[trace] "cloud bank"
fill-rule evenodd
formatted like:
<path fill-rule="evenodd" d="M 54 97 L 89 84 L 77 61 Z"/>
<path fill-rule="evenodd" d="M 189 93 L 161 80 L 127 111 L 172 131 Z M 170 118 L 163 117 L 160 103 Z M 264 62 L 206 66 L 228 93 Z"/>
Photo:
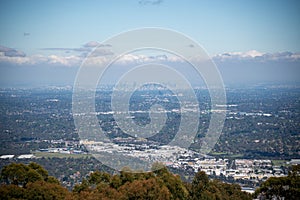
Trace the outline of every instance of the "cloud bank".
<path fill-rule="evenodd" d="M 40 50 L 47 51 L 53 51 L 54 53 L 49 55 L 44 55 L 42 54 L 26 56 L 24 52 L 11 48 L 3 46 L 0 46 L 0 65 L 4 63 L 6 64 L 8 63 L 14 65 L 24 65 L 22 64 L 31 65 L 54 64 L 57 66 L 58 64 L 64 67 L 80 66 L 84 58 L 88 55 L 93 57 L 97 57 L 98 61 L 102 62 L 106 60 L 105 56 L 113 55 L 114 54 L 110 49 L 111 45 L 107 44 L 101 44 L 95 41 L 92 41 L 85 44 L 78 48 L 44 48 Z M 260 52 L 255 50 L 244 52 L 228 52 L 220 54 L 215 55 L 211 57 L 215 62 L 220 63 L 248 62 L 259 63 L 273 62 L 277 61 L 284 62 L 300 62 L 300 53 L 287 52 L 265 53 Z M 120 58 L 119 62 L 123 64 L 137 63 L 161 61 L 176 62 L 184 62 L 179 57 L 167 55 L 159 55 L 153 56 L 128 54 Z M 71 54 L 72 55 L 59 55 L 55 54 L 55 53 L 61 51 Z M 98 48 L 94 50 L 95 47 L 99 47 Z"/>
<path fill-rule="evenodd" d="M 41 51 L 49 51 L 53 54 L 48 55 L 44 54 L 32 55 L 27 55 L 23 52 L 9 47 L 0 46 L 0 86 L 10 83 L 31 81 L 33 78 L 38 83 L 45 81 L 55 84 L 59 80 L 60 84 L 65 84 L 65 80 L 68 80 L 68 84 L 73 84 L 77 71 L 87 55 L 93 56 L 90 60 L 96 63 L 101 63 L 106 62 L 109 56 L 114 55 L 109 44 L 101 44 L 92 40 L 78 48 L 45 48 Z M 290 81 L 300 83 L 300 53 L 288 52 L 264 53 L 254 50 L 244 52 L 228 52 L 212 56 L 212 60 L 216 63 L 224 80 L 225 84 L 230 83 L 263 82 L 272 81 L 270 82 Z M 145 63 L 160 63 L 172 66 L 176 69 L 183 70 L 186 74 L 190 75 L 196 83 L 199 77 L 193 77 L 194 71 L 189 69 L 188 64 L 180 58 L 172 55 L 167 55 L 163 54 L 157 55 L 127 54 L 114 63 L 117 67 L 111 74 L 115 74 L 123 72 L 122 67 L 136 66 Z M 62 52 L 69 52 L 65 55 L 59 54 Z"/>
<path fill-rule="evenodd" d="M 16 50 L 17 49 L 10 48 L 3 46 L 0 45 L 0 51 L 1 55 L 8 57 L 24 57 L 27 55 L 24 52 Z"/>
<path fill-rule="evenodd" d="M 262 53 L 255 50 L 250 50 L 252 51 L 242 52 L 231 52 L 220 54 L 213 56 L 213 59 L 219 61 L 240 61 L 242 60 L 266 62 L 269 61 L 299 61 L 300 59 L 300 53 L 295 53 L 286 51 L 286 52 L 266 53 Z"/>

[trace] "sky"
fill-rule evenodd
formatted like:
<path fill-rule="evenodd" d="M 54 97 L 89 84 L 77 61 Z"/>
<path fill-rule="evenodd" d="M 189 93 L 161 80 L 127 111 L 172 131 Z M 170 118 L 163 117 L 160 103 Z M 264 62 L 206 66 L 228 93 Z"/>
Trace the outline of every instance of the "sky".
<path fill-rule="evenodd" d="M 284 0 L 230 0 L 226 1 L 216 0 L 209 1 L 193 0 L 178 1 L 174 0 L 101 0 L 97 1 L 67 0 L 62 1 L 52 0 L 39 1 L 35 0 L 0 0 L 0 73 L 0 85 L 15 81 L 23 76 L 24 81 L 34 79 L 34 74 L 43 76 L 51 74 L 55 75 L 57 71 L 62 70 L 60 74 L 60 80 L 66 79 L 71 83 L 76 73 L 75 69 L 60 69 L 59 67 L 79 66 L 82 60 L 79 54 L 91 50 L 93 41 L 101 42 L 121 32 L 144 27 L 158 27 L 170 29 L 180 32 L 192 38 L 201 45 L 220 67 L 222 73 L 227 74 L 225 79 L 230 79 L 228 67 L 234 69 L 239 65 L 254 66 L 259 69 L 262 67 L 269 68 L 271 64 L 281 69 L 277 73 L 287 72 L 286 80 L 291 79 L 298 81 L 294 74 L 299 72 L 300 48 L 300 1 Z M 46 67 L 37 69 L 38 64 Z M 50 83 L 52 77 L 47 77 Z M 26 69 L 21 67 L 26 65 Z M 53 77 L 54 82 L 57 77 Z"/>

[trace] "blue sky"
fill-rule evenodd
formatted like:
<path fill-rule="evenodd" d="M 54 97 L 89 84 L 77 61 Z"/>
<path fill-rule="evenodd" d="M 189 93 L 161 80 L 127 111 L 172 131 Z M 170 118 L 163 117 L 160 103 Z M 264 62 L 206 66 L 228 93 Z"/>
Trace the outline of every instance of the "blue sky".
<path fill-rule="evenodd" d="M 144 27 L 158 27 L 170 29 L 183 33 L 202 45 L 219 67 L 225 81 L 230 80 L 247 80 L 252 82 L 270 80 L 293 81 L 300 82 L 299 76 L 300 72 L 300 1 L 292 0 L 219 0 L 204 1 L 198 0 L 118 0 L 101 0 L 97 1 L 67 0 L 62 1 L 54 0 L 26 0 L 22 1 L 16 0 L 0 0 L 0 86 L 18 82 L 23 83 L 33 82 L 37 84 L 73 83 L 77 70 L 86 54 L 91 50 L 95 41 L 101 42 L 121 32 Z"/>
<path fill-rule="evenodd" d="M 300 2 L 287 0 L 239 1 L 218 1 L 214 0 L 210 1 L 189 0 L 185 1 L 164 0 L 164 1 L 151 0 L 133 1 L 112 0 L 92 1 L 58 1 L 54 0 L 48 1 L 29 0 L 23 1 L 12 0 L 8 1 L 1 0 L 0 7 L 0 44 L 9 47 L 24 51 L 28 54 L 36 53 L 40 48 L 59 47 L 77 47 L 89 41 L 101 41 L 120 32 L 141 27 L 161 27 L 173 29 L 188 35 L 198 42 L 212 55 L 225 52 L 255 50 L 265 52 L 291 51 L 300 52 Z M 24 36 L 25 31 L 31 35 Z"/>

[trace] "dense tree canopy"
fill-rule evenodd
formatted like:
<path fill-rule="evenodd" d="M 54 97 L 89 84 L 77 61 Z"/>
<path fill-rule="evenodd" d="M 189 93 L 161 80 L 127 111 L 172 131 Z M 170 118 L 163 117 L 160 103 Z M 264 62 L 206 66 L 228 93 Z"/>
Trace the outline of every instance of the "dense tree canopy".
<path fill-rule="evenodd" d="M 256 190 L 255 195 L 262 199 L 285 199 L 294 200 L 299 199 L 300 195 L 300 165 L 293 165 L 292 168 L 287 177 L 271 177 L 261 185 L 261 187 Z"/>
<path fill-rule="evenodd" d="M 48 176 L 48 172 L 42 167 L 34 162 L 27 165 L 15 163 L 5 166 L 1 172 L 1 178 L 2 184 L 0 188 L 0 199 L 61 199 L 89 199 L 108 199 L 133 200 L 137 199 L 160 200 L 173 200 L 216 199 L 251 199 L 250 195 L 242 191 L 239 185 L 229 184 L 214 180 L 209 180 L 206 174 L 200 171 L 196 175 L 192 183 L 184 183 L 179 176 L 171 173 L 166 167 L 159 165 L 154 166 L 154 171 L 145 173 L 132 173 L 129 168 L 125 168 L 117 174 L 112 175 L 108 173 L 97 171 L 91 174 L 79 184 L 74 187 L 72 192 L 61 186 L 57 180 L 53 177 Z"/>
<path fill-rule="evenodd" d="M 65 199 L 68 194 L 68 190 L 60 185 L 58 180 L 52 176 L 48 176 L 48 172 L 41 166 L 35 163 L 30 163 L 29 165 L 13 163 L 4 167 L 1 172 L 1 178 L 2 184 L 0 188 L 0 199 L 4 200 L 7 199 L 38 199 L 43 199 L 47 200 L 56 199 Z"/>

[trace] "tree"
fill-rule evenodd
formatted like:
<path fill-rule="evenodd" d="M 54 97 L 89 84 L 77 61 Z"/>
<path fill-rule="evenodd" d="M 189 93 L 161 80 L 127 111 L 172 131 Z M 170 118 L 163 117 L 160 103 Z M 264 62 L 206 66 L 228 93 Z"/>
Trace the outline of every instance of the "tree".
<path fill-rule="evenodd" d="M 125 185 L 121 186 L 119 191 L 128 199 L 136 200 L 140 199 L 159 200 L 166 200 L 170 199 L 171 195 L 169 191 L 166 186 L 161 187 L 155 178 L 151 178 L 147 180 L 136 180 L 132 182 L 127 182 Z"/>
<path fill-rule="evenodd" d="M 46 182 L 44 181 L 37 181 L 32 183 L 32 182 L 27 184 L 26 189 L 25 196 L 24 194 L 25 199 L 36 200 L 42 200 L 40 199 L 46 200 L 50 200 L 54 199 L 59 200 L 65 199 L 65 198 L 68 194 L 68 190 L 60 185 Z"/>
<path fill-rule="evenodd" d="M 44 180 L 44 179 L 41 174 L 40 174 L 36 171 L 35 170 L 30 168 L 26 173 L 26 184 L 29 182 L 34 182 Z"/>
<path fill-rule="evenodd" d="M 197 172 L 191 184 L 187 184 L 187 187 L 190 191 L 190 198 L 194 200 L 208 200 L 212 199 L 213 200 L 217 199 L 222 200 L 240 200 L 238 199 L 247 200 L 251 200 L 252 198 L 250 194 L 241 191 L 241 187 L 239 185 L 235 184 L 230 184 L 222 182 L 219 180 L 209 180 L 208 176 L 202 171 L 198 171 L 200 172 Z"/>
<path fill-rule="evenodd" d="M 43 200 L 52 199 L 65 199 L 69 194 L 68 190 L 60 185 L 57 179 L 48 175 L 48 172 L 44 168 L 39 165 L 35 163 L 30 163 L 29 165 L 13 163 L 4 167 L 1 172 L 1 177 L 7 185 L 1 185 L 0 190 L 0 199 L 45 199 Z"/>
<path fill-rule="evenodd" d="M 49 183 L 59 184 L 58 185 L 60 184 L 59 180 L 58 180 L 54 177 L 52 176 L 48 176 L 47 181 Z"/>
<path fill-rule="evenodd" d="M 188 197 L 188 191 L 187 189 L 180 178 L 180 177 L 181 176 L 170 173 L 166 167 L 164 167 L 154 172 L 161 183 L 163 185 L 167 187 L 170 192 L 171 195 L 171 199 L 187 199 Z"/>
<path fill-rule="evenodd" d="M 107 173 L 98 171 L 94 172 L 90 175 L 90 176 L 88 180 L 88 181 L 90 184 L 94 184 L 96 185 L 100 183 L 104 183 L 108 184 L 110 183 L 111 175 Z"/>
<path fill-rule="evenodd" d="M 80 184 L 75 185 L 73 189 L 73 192 L 76 193 L 81 193 L 83 191 L 88 191 L 89 189 L 89 187 L 90 185 L 86 179 L 83 179 L 82 183 Z"/>
<path fill-rule="evenodd" d="M 117 189 L 122 185 L 122 181 L 119 175 L 113 175 L 110 182 L 110 186 L 113 188 Z"/>
<path fill-rule="evenodd" d="M 200 197 L 203 192 L 208 186 L 209 180 L 207 175 L 202 171 L 200 171 L 196 173 L 192 182 L 191 191 L 191 193 L 192 199 L 196 199 Z"/>
<path fill-rule="evenodd" d="M 11 184 L 20 185 L 24 187 L 25 187 L 27 183 L 31 182 L 42 181 L 46 181 L 50 178 L 50 182 L 54 183 L 54 182 L 59 184 L 58 180 L 57 180 L 53 177 L 48 177 L 48 172 L 41 166 L 36 163 L 31 162 L 29 165 L 13 163 L 4 167 L 1 172 L 1 177 L 4 181 L 7 184 Z"/>
<path fill-rule="evenodd" d="M 250 194 L 245 192 L 241 191 L 241 187 L 237 184 L 230 184 L 222 182 L 218 180 L 211 180 L 213 181 L 209 181 L 209 185 L 207 189 L 207 191 L 211 192 L 215 198 L 216 199 L 220 199 L 237 200 L 241 199 L 246 200 L 251 200 L 252 198 Z"/>
<path fill-rule="evenodd" d="M 294 165 L 296 166 L 292 166 L 292 168 L 287 177 L 271 177 L 264 182 L 255 192 L 255 196 L 259 196 L 266 199 L 278 198 L 279 199 L 286 198 L 284 199 L 297 200 L 300 195 L 300 165 Z"/>
<path fill-rule="evenodd" d="M 122 186 L 123 185 L 127 182 L 132 182 L 134 179 L 133 173 L 129 167 L 125 167 L 121 170 L 120 174 L 120 178 L 122 182 Z"/>
<path fill-rule="evenodd" d="M 29 167 L 23 164 L 12 163 L 12 164 L 5 166 L 4 167 L 1 172 L 1 178 L 8 184 L 20 185 L 24 185 L 26 184 L 27 172 L 29 169 Z"/>
<path fill-rule="evenodd" d="M 106 173 L 97 171 L 91 174 L 87 179 L 83 179 L 82 183 L 75 186 L 72 193 L 68 192 L 66 188 L 62 187 L 54 177 L 48 176 L 48 172 L 40 166 L 36 164 L 31 164 L 27 165 L 14 163 L 3 168 L 1 175 L 4 181 L 7 185 L 0 185 L 0 199 L 42 199 L 46 200 L 55 199 L 65 199 L 69 200 L 78 199 L 85 199 L 89 200 L 98 199 L 114 199 L 118 200 L 137 199 L 180 200 L 189 199 L 236 200 L 241 199 L 246 200 L 251 199 L 250 195 L 242 191 L 239 185 L 233 184 L 229 184 L 216 180 L 209 180 L 207 175 L 203 172 L 198 172 L 191 183 L 183 183 L 179 176 L 171 173 L 166 167 L 160 167 L 152 173 L 132 173 L 128 168 L 118 174 L 112 176 Z M 292 192 L 299 194 L 299 171 L 292 171 L 289 176 L 289 181 L 285 183 L 290 186 L 285 196 L 290 197 Z M 275 183 L 272 179 L 266 185 L 268 189 L 270 185 L 275 185 L 276 181 L 282 183 L 275 178 Z M 275 187 L 275 189 L 281 190 Z"/>
<path fill-rule="evenodd" d="M 46 170 L 40 165 L 36 163 L 32 162 L 27 166 L 30 168 L 34 170 L 39 174 L 42 176 L 43 180 L 46 180 L 48 178 L 48 174 L 47 170 Z"/>
<path fill-rule="evenodd" d="M 2 200 L 19 199 L 24 199 L 25 189 L 16 185 L 12 184 L 8 185 L 1 185 L 0 188 L 0 199 Z"/>

